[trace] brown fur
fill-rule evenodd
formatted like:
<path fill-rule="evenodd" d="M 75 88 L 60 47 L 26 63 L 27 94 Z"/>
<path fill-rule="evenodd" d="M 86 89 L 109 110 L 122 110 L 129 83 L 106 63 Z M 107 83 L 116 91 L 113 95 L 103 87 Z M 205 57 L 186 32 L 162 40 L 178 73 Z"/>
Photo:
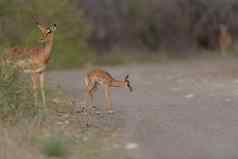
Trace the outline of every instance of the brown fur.
<path fill-rule="evenodd" d="M 42 26 L 37 21 L 37 25 L 41 32 L 42 38 L 41 36 L 41 41 L 43 41 L 45 46 L 44 47 L 26 48 L 11 48 L 7 50 L 7 61 L 13 64 L 19 69 L 23 70 L 24 72 L 32 74 L 31 75 L 33 88 L 34 92 L 35 100 L 35 104 L 37 104 L 37 90 L 40 86 L 43 103 L 45 105 L 46 105 L 44 89 L 44 72 L 48 63 L 50 59 L 50 56 L 53 44 L 54 31 L 56 26 L 54 24 L 54 28 Z"/>
<path fill-rule="evenodd" d="M 222 53 L 225 53 L 226 50 L 230 48 L 231 48 L 232 44 L 232 36 L 229 31 L 226 25 L 222 25 L 222 23 L 219 27 L 219 36 L 218 41 L 219 39 L 219 43 L 220 51 L 221 49 Z"/>
<path fill-rule="evenodd" d="M 112 111 L 111 90 L 111 88 L 114 87 L 129 88 L 131 92 L 132 90 L 132 88 L 128 79 L 128 75 L 125 79 L 126 80 L 116 80 L 107 72 L 103 70 L 99 69 L 96 69 L 88 73 L 85 79 L 85 87 L 86 85 L 85 94 L 86 101 L 89 95 L 91 98 L 91 105 L 93 101 L 93 96 L 96 90 L 98 85 L 100 85 L 104 87 L 106 100 L 107 101 L 107 105 L 106 109 L 110 112 Z"/>

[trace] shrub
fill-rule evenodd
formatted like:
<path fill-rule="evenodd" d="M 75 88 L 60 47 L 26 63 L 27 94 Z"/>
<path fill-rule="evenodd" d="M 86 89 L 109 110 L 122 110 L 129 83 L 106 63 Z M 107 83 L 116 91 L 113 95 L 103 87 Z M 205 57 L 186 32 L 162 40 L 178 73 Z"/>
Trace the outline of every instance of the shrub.
<path fill-rule="evenodd" d="M 21 78 L 15 68 L 9 65 L 5 64 L 0 66 L 0 99 L 1 97 L 0 104 L 0 119 L 5 121 L 14 122 L 19 120 L 23 118 L 24 117 L 31 117 L 35 115 L 37 111 L 38 110 L 34 107 L 34 103 L 32 94 L 31 85 L 25 79 L 24 81 L 22 76 Z"/>
<path fill-rule="evenodd" d="M 60 137 L 55 137 L 57 136 L 52 137 L 52 136 L 50 137 L 49 137 L 43 142 L 42 151 L 43 154 L 48 157 L 64 157 L 67 153 L 67 149 L 65 143 L 65 141 Z"/>

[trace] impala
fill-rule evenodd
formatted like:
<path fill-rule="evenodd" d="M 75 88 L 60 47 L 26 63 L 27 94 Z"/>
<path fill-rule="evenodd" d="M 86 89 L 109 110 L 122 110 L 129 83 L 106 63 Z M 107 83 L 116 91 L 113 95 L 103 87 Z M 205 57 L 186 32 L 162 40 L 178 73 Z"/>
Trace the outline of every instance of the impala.
<path fill-rule="evenodd" d="M 32 83 L 32 87 L 34 95 L 34 100 L 36 106 L 38 103 L 38 88 L 41 88 L 40 89 L 42 100 L 44 107 L 46 106 L 46 100 L 44 88 L 44 73 L 46 69 L 48 62 L 49 62 L 53 44 L 54 32 L 56 29 L 56 24 L 54 24 L 47 26 L 47 27 L 40 24 L 36 21 L 37 27 L 40 29 L 41 33 L 41 37 L 40 41 L 45 45 L 43 47 L 27 48 L 11 48 L 7 50 L 6 61 L 9 63 L 15 65 L 18 70 L 22 70 L 24 73 L 28 73 L 31 75 Z"/>
<path fill-rule="evenodd" d="M 219 46 L 221 51 L 223 55 L 224 55 L 227 50 L 227 49 L 231 48 L 232 44 L 232 36 L 229 31 L 227 26 L 224 24 L 220 24 L 219 27 L 219 38 L 218 36 Z"/>
<path fill-rule="evenodd" d="M 129 79 L 128 81 L 129 75 L 126 75 L 124 79 L 125 80 L 117 80 L 112 77 L 109 73 L 103 70 L 99 69 L 95 69 L 95 70 L 90 71 L 87 75 L 84 81 L 86 87 L 85 92 L 86 104 L 87 102 L 87 98 L 90 97 L 91 101 L 91 106 L 93 102 L 93 96 L 96 90 L 98 85 L 99 85 L 103 86 L 105 93 L 105 97 L 107 102 L 106 109 L 109 113 L 112 113 L 112 109 L 111 92 L 111 88 L 114 87 L 128 88 L 131 93 L 133 90 L 133 89 L 130 84 L 130 83 Z"/>

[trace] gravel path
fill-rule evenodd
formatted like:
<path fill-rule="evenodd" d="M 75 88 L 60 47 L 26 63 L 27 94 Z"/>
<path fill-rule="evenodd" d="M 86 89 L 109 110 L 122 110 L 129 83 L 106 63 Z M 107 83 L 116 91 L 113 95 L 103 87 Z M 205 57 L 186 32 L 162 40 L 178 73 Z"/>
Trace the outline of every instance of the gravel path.
<path fill-rule="evenodd" d="M 114 89 L 112 94 L 113 98 L 113 107 L 116 112 L 121 114 L 123 118 L 123 123 L 119 127 L 122 141 L 128 150 L 128 158 L 133 159 L 201 159 L 237 159 L 238 157 L 238 60 L 233 59 L 215 60 L 206 60 L 199 59 L 186 62 L 176 62 L 157 64 L 134 65 L 106 68 L 114 77 L 122 79 L 129 72 L 134 91 L 133 93 L 123 89 Z M 83 80 L 84 70 L 75 70 L 71 71 L 51 72 L 48 75 L 48 80 L 50 84 L 58 84 L 69 94 L 74 96 L 81 101 L 83 96 Z M 101 89 L 96 96 L 97 107 L 103 110 L 104 99 Z"/>

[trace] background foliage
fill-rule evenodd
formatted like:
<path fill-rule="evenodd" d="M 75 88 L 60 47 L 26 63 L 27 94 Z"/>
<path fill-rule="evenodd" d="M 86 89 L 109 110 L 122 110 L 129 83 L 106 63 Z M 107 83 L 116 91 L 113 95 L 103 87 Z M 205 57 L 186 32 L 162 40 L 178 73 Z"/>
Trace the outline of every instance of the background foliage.
<path fill-rule="evenodd" d="M 172 48 L 176 50 L 181 49 L 199 48 L 212 49 L 217 48 L 217 37 L 219 24 L 225 24 L 234 37 L 233 38 L 237 37 L 238 29 L 237 31 L 238 1 L 232 0 L 151 0 L 103 0 L 99 1 L 93 0 L 81 0 L 83 6 L 89 13 L 89 18 L 91 18 L 95 28 L 93 39 L 97 41 L 104 41 L 103 44 L 112 47 L 126 43 L 128 46 L 145 47 L 153 50 L 157 50 L 164 47 L 165 49 Z M 103 36 L 99 36 L 101 32 L 104 32 Z"/>
<path fill-rule="evenodd" d="M 44 23 L 57 23 L 57 30 L 55 34 L 55 43 L 51 63 L 54 68 L 70 68 L 84 65 L 90 63 L 94 64 L 103 63 L 99 61 L 115 50 L 132 49 L 143 50 L 142 54 L 149 56 L 150 52 L 161 54 L 161 50 L 175 50 L 175 54 L 182 56 L 178 50 L 197 49 L 214 49 L 218 48 L 218 29 L 219 24 L 225 24 L 232 35 L 235 41 L 238 34 L 238 24 L 237 20 L 238 14 L 238 1 L 232 0 L 130 0 L 60 0 L 2 0 L 0 3 L 0 48 L 18 46 L 27 47 L 38 46 L 37 41 L 39 36 L 39 32 L 32 19 L 32 16 L 39 16 L 40 21 Z M 133 56 L 137 51 L 130 51 L 125 53 Z M 191 53 L 195 55 L 196 51 Z"/>
<path fill-rule="evenodd" d="M 63 67 L 60 65 L 64 64 L 64 67 L 69 67 L 72 65 L 80 65 L 84 64 L 88 57 L 92 58 L 92 51 L 89 51 L 87 44 L 87 38 L 89 35 L 90 28 L 89 26 L 83 17 L 83 12 L 79 9 L 77 9 L 76 5 L 72 1 L 68 0 L 64 0 L 60 1 L 56 0 L 34 0 L 30 1 L 18 0 L 11 0 L 7 1 L 1 1 L 0 4 L 0 22 L 0 27 L 1 33 L 0 40 L 2 47 L 13 47 L 17 46 L 24 47 L 39 47 L 38 41 L 40 33 L 34 22 L 32 18 L 33 16 L 37 16 L 40 22 L 44 24 L 50 24 L 54 23 L 57 25 L 57 29 L 55 33 L 54 45 L 52 62 L 54 67 Z"/>

